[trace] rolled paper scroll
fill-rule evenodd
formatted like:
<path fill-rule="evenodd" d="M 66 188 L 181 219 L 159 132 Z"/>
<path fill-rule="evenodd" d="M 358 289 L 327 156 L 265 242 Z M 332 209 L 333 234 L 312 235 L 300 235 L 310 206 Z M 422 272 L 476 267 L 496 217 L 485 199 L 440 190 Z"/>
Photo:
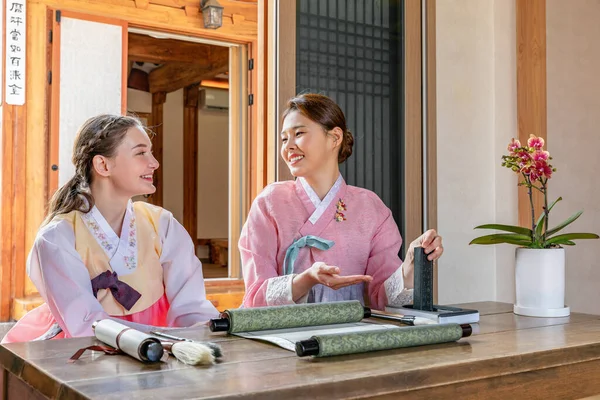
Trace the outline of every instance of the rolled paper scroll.
<path fill-rule="evenodd" d="M 456 341 L 463 337 L 471 336 L 472 330 L 471 325 L 447 324 L 431 325 L 407 327 L 397 329 L 372 331 L 342 334 L 316 335 L 307 340 L 296 342 L 296 352 L 299 357 L 309 356 L 324 357 L 369 352 L 374 351 L 443 343 Z"/>
<path fill-rule="evenodd" d="M 384 314 L 374 312 L 369 308 L 364 306 L 357 300 L 336 302 L 247 308 L 227 310 L 221 314 L 221 318 L 209 320 L 209 327 L 212 332 L 225 331 L 229 333 L 248 332 L 261 330 L 280 329 L 359 322 L 364 318 L 376 318 L 395 321 L 408 325 L 422 325 L 434 323 L 427 319 L 419 317 Z"/>
<path fill-rule="evenodd" d="M 221 318 L 210 320 L 209 327 L 211 331 L 227 331 L 228 333 L 249 332 L 263 330 L 280 329 L 359 322 L 365 317 L 365 309 L 359 301 L 349 301 L 278 306 L 249 308 L 243 308 L 227 310 L 221 314 Z"/>
<path fill-rule="evenodd" d="M 102 319 L 94 322 L 92 326 L 97 339 L 143 362 L 153 362 L 160 361 L 164 354 L 164 348 L 159 340 L 147 334 L 124 325 L 110 319 Z"/>

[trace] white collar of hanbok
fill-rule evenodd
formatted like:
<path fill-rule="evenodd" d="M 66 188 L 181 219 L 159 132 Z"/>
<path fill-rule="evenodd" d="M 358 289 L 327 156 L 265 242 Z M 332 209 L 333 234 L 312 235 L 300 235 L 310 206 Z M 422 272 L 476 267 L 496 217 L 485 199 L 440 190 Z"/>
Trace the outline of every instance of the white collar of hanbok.
<path fill-rule="evenodd" d="M 81 215 L 84 223 L 108 256 L 111 267 L 118 275 L 126 275 L 131 273 L 137 268 L 137 238 L 134 209 L 131 199 L 127 206 L 124 218 L 120 237 L 119 238 L 96 206 L 93 207 L 90 212 Z"/>
<path fill-rule="evenodd" d="M 341 173 L 325 197 L 321 200 L 314 190 L 303 177 L 298 178 L 304 189 L 307 195 L 315 207 L 315 210 L 309 219 L 310 222 L 314 225 L 319 219 L 331 203 L 337 194 L 342 184 L 343 180 Z"/>

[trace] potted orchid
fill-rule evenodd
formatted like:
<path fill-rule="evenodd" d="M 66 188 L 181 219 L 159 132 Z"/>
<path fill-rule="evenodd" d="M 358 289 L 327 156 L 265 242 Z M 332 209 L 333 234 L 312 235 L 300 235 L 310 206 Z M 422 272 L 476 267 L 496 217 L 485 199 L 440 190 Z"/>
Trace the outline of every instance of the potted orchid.
<path fill-rule="evenodd" d="M 570 309 L 564 305 L 564 280 L 565 256 L 563 246 L 575 246 L 574 240 L 585 239 L 599 239 L 598 235 L 591 233 L 558 233 L 583 215 L 581 210 L 550 229 L 549 221 L 550 211 L 563 198 L 559 197 L 548 206 L 548 181 L 556 170 L 550 163 L 552 159 L 548 151 L 544 151 L 544 139 L 531 134 L 525 147 L 514 137 L 508 146 L 509 155 L 502 155 L 502 166 L 510 169 L 524 178 L 518 185 L 527 187 L 531 210 L 531 228 L 511 225 L 491 224 L 477 226 L 475 229 L 492 229 L 504 232 L 477 237 L 470 244 L 488 245 L 503 243 L 517 245 L 515 270 L 516 280 L 516 301 L 513 312 L 523 315 L 548 317 L 569 315 Z M 533 190 L 539 191 L 543 195 L 544 205 L 540 215 L 536 218 L 533 202 Z"/>

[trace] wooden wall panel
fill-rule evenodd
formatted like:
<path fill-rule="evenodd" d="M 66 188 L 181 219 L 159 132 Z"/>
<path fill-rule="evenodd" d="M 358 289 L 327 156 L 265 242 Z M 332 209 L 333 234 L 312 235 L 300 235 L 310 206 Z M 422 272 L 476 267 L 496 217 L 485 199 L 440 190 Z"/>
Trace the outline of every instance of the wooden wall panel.
<path fill-rule="evenodd" d="M 522 144 L 525 144 L 530 134 L 543 137 L 547 142 L 547 127 L 546 42 L 546 0 L 516 0 L 517 54 L 517 103 L 518 137 Z M 531 208 L 529 198 L 525 187 L 519 187 L 518 192 L 518 203 L 519 225 L 527 227 L 531 227 Z M 534 190 L 534 206 L 537 217 L 542 212 L 543 198 L 539 192 Z M 519 182 L 523 178 L 519 176 Z"/>
<path fill-rule="evenodd" d="M 276 109 L 276 120 L 275 131 L 270 133 L 275 136 L 276 140 L 277 174 L 277 181 L 289 180 L 294 179 L 285 161 L 278 155 L 282 145 L 279 133 L 282 127 L 281 115 L 286 105 L 288 100 L 296 95 L 296 0 L 279 0 L 279 16 L 277 38 L 277 85 L 278 85 Z"/>

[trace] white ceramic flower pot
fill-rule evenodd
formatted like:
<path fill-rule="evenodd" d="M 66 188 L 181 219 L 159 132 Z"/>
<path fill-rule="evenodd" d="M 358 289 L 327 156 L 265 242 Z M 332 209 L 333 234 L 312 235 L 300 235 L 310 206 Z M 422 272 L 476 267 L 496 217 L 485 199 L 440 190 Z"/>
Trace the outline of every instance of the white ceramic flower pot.
<path fill-rule="evenodd" d="M 536 317 L 564 317 L 570 315 L 570 308 L 565 306 L 565 253 L 563 248 L 553 249 L 538 249 L 516 248 L 516 257 L 515 273 L 516 283 L 516 302 L 514 306 L 514 314 Z"/>

